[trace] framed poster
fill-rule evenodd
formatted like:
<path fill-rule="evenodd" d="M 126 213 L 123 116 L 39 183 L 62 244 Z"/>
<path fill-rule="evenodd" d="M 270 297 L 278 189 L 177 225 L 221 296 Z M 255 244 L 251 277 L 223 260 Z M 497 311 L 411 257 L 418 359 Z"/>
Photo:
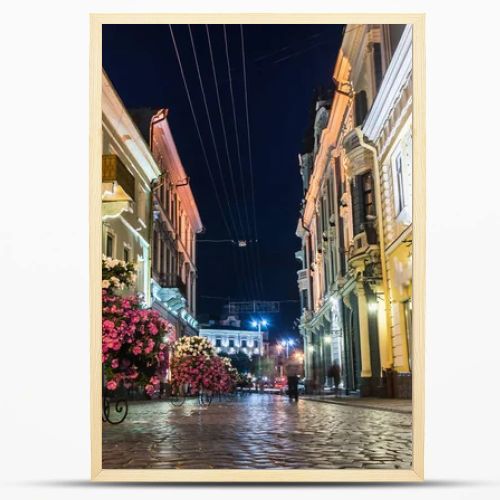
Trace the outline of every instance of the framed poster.
<path fill-rule="evenodd" d="M 424 15 L 415 14 L 93 14 L 90 19 L 90 244 L 92 480 L 102 481 L 243 482 L 423 481 L 425 253 L 425 132 Z"/>

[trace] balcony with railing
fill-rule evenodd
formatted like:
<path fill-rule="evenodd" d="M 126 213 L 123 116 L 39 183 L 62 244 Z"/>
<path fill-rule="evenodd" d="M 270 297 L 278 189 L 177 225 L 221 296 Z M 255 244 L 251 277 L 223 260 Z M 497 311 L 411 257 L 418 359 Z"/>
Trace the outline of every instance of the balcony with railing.
<path fill-rule="evenodd" d="M 362 224 L 362 230 L 354 236 L 348 255 L 350 265 L 355 267 L 358 263 L 363 261 L 368 262 L 372 262 L 378 258 L 380 251 L 377 239 L 377 235 L 374 223 L 373 221 L 367 221 Z"/>
<path fill-rule="evenodd" d="M 130 201 L 134 201 L 135 197 L 135 181 L 134 177 L 116 154 L 102 155 L 102 180 L 103 186 L 110 187 L 112 194 L 117 199 L 121 198 Z"/>
<path fill-rule="evenodd" d="M 124 211 L 130 211 L 132 208 L 132 204 L 135 200 L 135 180 L 133 175 L 125 166 L 118 156 L 113 154 L 102 155 L 102 193 L 103 215 L 117 215 Z"/>
<path fill-rule="evenodd" d="M 299 290 L 307 290 L 309 287 L 309 270 L 307 269 L 304 269 L 297 271 L 297 279 Z"/>
<path fill-rule="evenodd" d="M 343 141 L 343 147 L 348 159 L 349 175 L 353 176 L 362 174 L 371 168 L 372 162 L 372 153 L 362 145 L 357 132 L 359 129 L 354 129 L 347 133 Z"/>
<path fill-rule="evenodd" d="M 187 295 L 187 286 L 177 274 L 173 273 L 162 273 L 157 276 L 157 282 L 161 288 L 170 289 L 177 289 L 185 298 Z"/>
<path fill-rule="evenodd" d="M 193 329 L 193 333 L 197 329 L 198 323 L 191 313 L 190 304 L 188 304 L 187 287 L 178 274 L 172 273 L 157 273 L 153 272 L 152 293 L 156 302 L 160 303 L 161 307 L 174 317 Z"/>

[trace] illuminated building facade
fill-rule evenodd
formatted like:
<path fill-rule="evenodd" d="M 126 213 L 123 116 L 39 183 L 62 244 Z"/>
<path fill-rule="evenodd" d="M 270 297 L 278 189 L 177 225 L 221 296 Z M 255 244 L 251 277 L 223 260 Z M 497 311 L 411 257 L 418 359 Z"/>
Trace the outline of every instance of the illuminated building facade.
<path fill-rule="evenodd" d="M 149 119 L 149 134 L 152 153 L 161 171 L 161 178 L 153 190 L 152 284 L 153 306 L 175 325 L 178 336 L 198 334 L 198 324 L 196 320 L 196 282 L 197 278 L 196 255 L 196 236 L 203 228 L 196 203 L 189 184 L 189 179 L 182 164 L 167 120 L 168 109 L 160 109 Z"/>
<path fill-rule="evenodd" d="M 335 90 L 332 96 L 324 92 L 318 95 L 311 133 L 299 160 L 304 188 L 303 206 L 296 233 L 303 243 L 296 256 L 302 265 L 297 275 L 302 311 L 300 329 L 304 342 L 306 382 L 309 390 L 320 390 L 329 383 L 328 368 L 336 359 L 341 366 L 343 387 L 346 391 L 375 396 L 396 395 L 410 397 L 411 292 L 411 27 L 402 25 L 347 25 L 333 74 Z"/>
<path fill-rule="evenodd" d="M 220 326 L 221 327 L 200 328 L 199 335 L 209 340 L 215 348 L 217 353 L 235 354 L 239 352 L 246 354 L 250 357 L 254 355 L 262 356 L 264 354 L 263 337 L 263 332 L 240 329 L 236 327 Z"/>
<path fill-rule="evenodd" d="M 160 175 L 160 171 L 150 151 L 104 71 L 102 77 L 102 220 L 102 251 L 105 256 L 136 263 L 138 272 L 135 291 L 144 295 L 146 305 L 151 305 L 150 283 L 151 279 L 151 255 L 150 242 L 152 229 L 151 212 L 151 185 Z"/>
<path fill-rule="evenodd" d="M 372 169 L 376 172 L 377 188 L 380 198 L 380 210 L 383 215 L 380 219 L 383 230 L 381 241 L 381 256 L 385 269 L 385 292 L 387 297 L 389 332 L 385 343 L 382 347 L 383 365 L 392 367 L 394 371 L 393 392 L 396 397 L 411 397 L 412 298 L 412 242 L 413 238 L 412 211 L 413 202 L 412 187 L 412 25 L 396 27 L 385 27 L 387 37 L 398 38 L 399 43 L 390 46 L 391 57 L 380 88 L 362 127 L 362 132 L 372 150 Z"/>

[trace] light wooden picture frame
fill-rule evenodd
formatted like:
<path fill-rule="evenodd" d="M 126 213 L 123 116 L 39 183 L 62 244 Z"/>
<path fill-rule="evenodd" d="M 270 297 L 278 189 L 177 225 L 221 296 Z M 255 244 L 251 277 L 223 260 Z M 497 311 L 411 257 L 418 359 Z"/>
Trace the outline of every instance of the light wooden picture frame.
<path fill-rule="evenodd" d="M 147 482 L 208 483 L 256 482 L 263 483 L 384 482 L 415 482 L 424 480 L 424 336 L 425 314 L 425 252 L 426 248 L 425 209 L 425 14 L 329 14 L 161 14 L 90 14 L 90 169 L 89 174 L 90 302 L 91 432 L 91 477 L 93 481 L 122 482 L 142 481 Z M 411 470 L 377 470 L 355 469 L 328 470 L 298 469 L 290 470 L 276 469 L 254 470 L 232 469 L 102 469 L 102 424 L 101 303 L 101 279 L 102 237 L 101 225 L 102 139 L 102 110 L 101 105 L 102 83 L 102 25 L 107 24 L 372 24 L 411 24 L 413 28 L 413 187 L 413 247 L 412 376 L 413 432 L 412 449 L 413 457 Z"/>

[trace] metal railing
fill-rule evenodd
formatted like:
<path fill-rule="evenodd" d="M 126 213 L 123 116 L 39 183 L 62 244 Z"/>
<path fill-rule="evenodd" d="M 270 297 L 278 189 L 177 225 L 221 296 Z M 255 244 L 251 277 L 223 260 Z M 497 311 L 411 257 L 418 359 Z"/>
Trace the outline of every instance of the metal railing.
<path fill-rule="evenodd" d="M 162 273 L 158 275 L 158 283 L 161 288 L 177 288 L 181 293 L 186 298 L 187 286 L 182 280 L 180 276 L 174 273 Z"/>

